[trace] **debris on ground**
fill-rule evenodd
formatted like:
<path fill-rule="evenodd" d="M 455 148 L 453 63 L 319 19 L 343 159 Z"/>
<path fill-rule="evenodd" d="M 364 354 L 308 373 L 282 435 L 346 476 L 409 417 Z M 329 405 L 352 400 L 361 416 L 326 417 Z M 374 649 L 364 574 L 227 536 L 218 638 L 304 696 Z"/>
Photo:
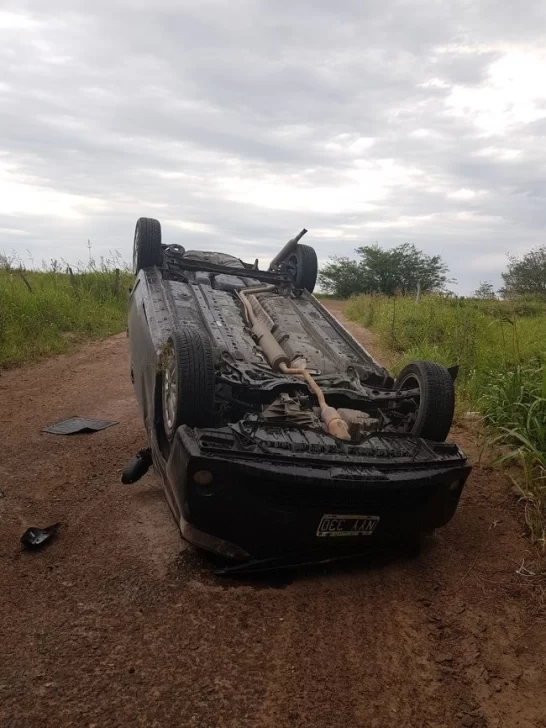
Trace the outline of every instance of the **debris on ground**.
<path fill-rule="evenodd" d="M 42 431 L 50 434 L 63 435 L 69 435 L 79 433 L 90 433 L 102 430 L 115 425 L 120 424 L 116 421 L 101 420 L 85 418 L 75 416 L 44 427 Z"/>
<path fill-rule="evenodd" d="M 55 536 L 61 523 L 57 523 L 43 529 L 34 527 L 31 527 L 27 529 L 21 538 L 21 542 L 26 549 L 35 550 L 42 547 L 45 543 Z"/>
<path fill-rule="evenodd" d="M 150 448 L 146 448 L 140 450 L 129 462 L 124 469 L 121 478 L 121 482 L 125 484 L 131 484 L 139 480 L 149 469 L 152 464 L 152 458 Z"/>

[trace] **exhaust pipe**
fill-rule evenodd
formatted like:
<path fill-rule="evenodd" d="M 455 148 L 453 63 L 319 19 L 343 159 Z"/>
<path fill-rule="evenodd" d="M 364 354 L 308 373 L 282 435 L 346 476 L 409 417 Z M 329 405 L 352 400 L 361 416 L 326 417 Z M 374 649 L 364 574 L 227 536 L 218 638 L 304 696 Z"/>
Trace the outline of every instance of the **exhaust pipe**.
<path fill-rule="evenodd" d="M 299 241 L 308 231 L 304 228 L 300 233 L 298 233 L 295 237 L 288 241 L 278 254 L 274 257 L 270 264 L 269 270 L 274 270 L 288 255 L 294 251 Z"/>
<path fill-rule="evenodd" d="M 254 294 L 274 290 L 274 285 L 256 287 L 240 290 L 238 295 L 244 306 L 252 332 L 273 370 L 280 371 L 285 374 L 302 377 L 316 396 L 318 401 L 322 420 L 326 426 L 329 434 L 340 439 L 347 440 L 351 439 L 347 423 L 342 419 L 336 409 L 327 405 L 324 394 L 307 369 L 303 368 L 291 368 L 289 358 L 266 325 L 258 320 L 251 304 L 247 298 L 247 294 Z"/>
<path fill-rule="evenodd" d="M 319 386 L 308 371 L 304 368 L 289 368 L 285 363 L 280 363 L 280 371 L 284 373 L 304 378 L 307 383 L 316 396 L 319 404 L 321 417 L 322 421 L 326 424 L 327 429 L 330 434 L 340 439 L 349 440 L 351 439 L 347 424 L 340 416 L 336 409 L 327 405 L 324 395 Z"/>

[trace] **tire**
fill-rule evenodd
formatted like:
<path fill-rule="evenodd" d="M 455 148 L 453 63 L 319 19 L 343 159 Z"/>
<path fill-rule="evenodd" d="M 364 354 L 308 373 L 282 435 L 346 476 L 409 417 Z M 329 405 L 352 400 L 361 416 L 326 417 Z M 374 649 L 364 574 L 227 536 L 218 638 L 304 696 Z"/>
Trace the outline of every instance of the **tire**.
<path fill-rule="evenodd" d="M 397 390 L 418 388 L 420 393 L 416 415 L 408 431 L 415 436 L 443 443 L 449 433 L 453 420 L 455 400 L 455 392 L 453 380 L 448 369 L 438 364 L 427 361 L 416 361 L 405 367 L 397 378 L 396 385 Z"/>
<path fill-rule="evenodd" d="M 172 440 L 178 428 L 183 424 L 193 427 L 205 427 L 214 425 L 215 375 L 211 342 L 207 335 L 196 329 L 186 329 L 173 332 L 168 340 L 163 353 L 161 384 L 161 399 L 164 431 L 168 439 Z"/>
<path fill-rule="evenodd" d="M 312 294 L 316 284 L 318 269 L 318 264 L 316 252 L 313 247 L 302 244 L 297 244 L 295 251 L 288 256 L 283 267 L 292 274 L 295 288 L 301 290 L 305 289 Z"/>
<path fill-rule="evenodd" d="M 133 272 L 136 276 L 140 270 L 155 266 L 160 266 L 162 261 L 161 234 L 161 227 L 158 220 L 150 218 L 139 218 L 136 224 L 134 240 L 133 255 Z"/>

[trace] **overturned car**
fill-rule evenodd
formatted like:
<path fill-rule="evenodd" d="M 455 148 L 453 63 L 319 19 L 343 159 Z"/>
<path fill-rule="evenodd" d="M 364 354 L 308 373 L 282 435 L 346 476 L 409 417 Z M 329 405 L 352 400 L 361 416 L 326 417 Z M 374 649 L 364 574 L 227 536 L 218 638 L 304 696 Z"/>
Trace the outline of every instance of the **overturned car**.
<path fill-rule="evenodd" d="M 228 254 L 186 250 L 178 245 L 162 245 L 160 222 L 143 217 L 137 221 L 134 242 L 134 284 L 130 297 L 129 328 L 132 378 L 143 416 L 149 444 L 124 470 L 123 481 L 134 482 L 152 462 L 163 480 L 167 500 L 183 536 L 191 543 L 234 562 L 226 571 L 332 559 L 396 541 L 412 540 L 447 523 L 455 513 L 470 467 L 457 445 L 445 442 L 453 421 L 455 371 L 425 360 L 409 364 L 396 379 L 379 365 L 312 294 L 317 279 L 317 258 L 314 249 L 300 242 L 305 230 L 286 244 L 265 272 Z"/>

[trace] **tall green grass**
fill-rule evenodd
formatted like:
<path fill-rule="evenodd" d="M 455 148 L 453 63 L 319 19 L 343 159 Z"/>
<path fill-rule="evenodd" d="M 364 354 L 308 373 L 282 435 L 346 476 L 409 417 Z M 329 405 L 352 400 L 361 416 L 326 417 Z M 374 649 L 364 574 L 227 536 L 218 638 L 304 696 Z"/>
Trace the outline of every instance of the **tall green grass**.
<path fill-rule="evenodd" d="M 459 364 L 458 397 L 461 407 L 481 411 L 493 441 L 506 447 L 500 461 L 517 460 L 522 466 L 522 476 L 516 483 L 526 503 L 526 519 L 534 539 L 546 546 L 545 517 L 546 499 L 546 303 L 540 300 L 496 301 L 482 301 L 432 295 L 423 297 L 418 304 L 414 298 L 389 298 L 381 296 L 360 296 L 349 300 L 346 309 L 347 316 L 378 333 L 393 355 L 393 369 L 400 368 L 409 361 L 417 359 L 430 359 L 446 365 Z"/>
<path fill-rule="evenodd" d="M 533 537 L 546 549 L 546 371 L 546 366 L 537 367 L 519 365 L 510 371 L 492 373 L 485 385 L 478 404 L 485 415 L 485 420 L 490 429 L 499 433 L 490 441 L 506 445 L 506 452 L 498 459 L 499 463 L 514 461 L 521 465 L 522 478 L 510 477 L 525 502 L 525 519 Z"/>
<path fill-rule="evenodd" d="M 131 276 L 125 269 L 113 268 L 111 264 L 117 261 L 103 262 L 97 267 L 91 262 L 84 271 L 74 271 L 66 266 L 61 270 L 59 265 L 54 261 L 48 270 L 34 271 L 12 266 L 5 258 L 0 263 L 0 368 L 24 362 L 45 355 L 65 352 L 75 342 L 87 339 L 101 338 L 122 331 L 126 325 L 128 290 L 131 283 Z"/>

